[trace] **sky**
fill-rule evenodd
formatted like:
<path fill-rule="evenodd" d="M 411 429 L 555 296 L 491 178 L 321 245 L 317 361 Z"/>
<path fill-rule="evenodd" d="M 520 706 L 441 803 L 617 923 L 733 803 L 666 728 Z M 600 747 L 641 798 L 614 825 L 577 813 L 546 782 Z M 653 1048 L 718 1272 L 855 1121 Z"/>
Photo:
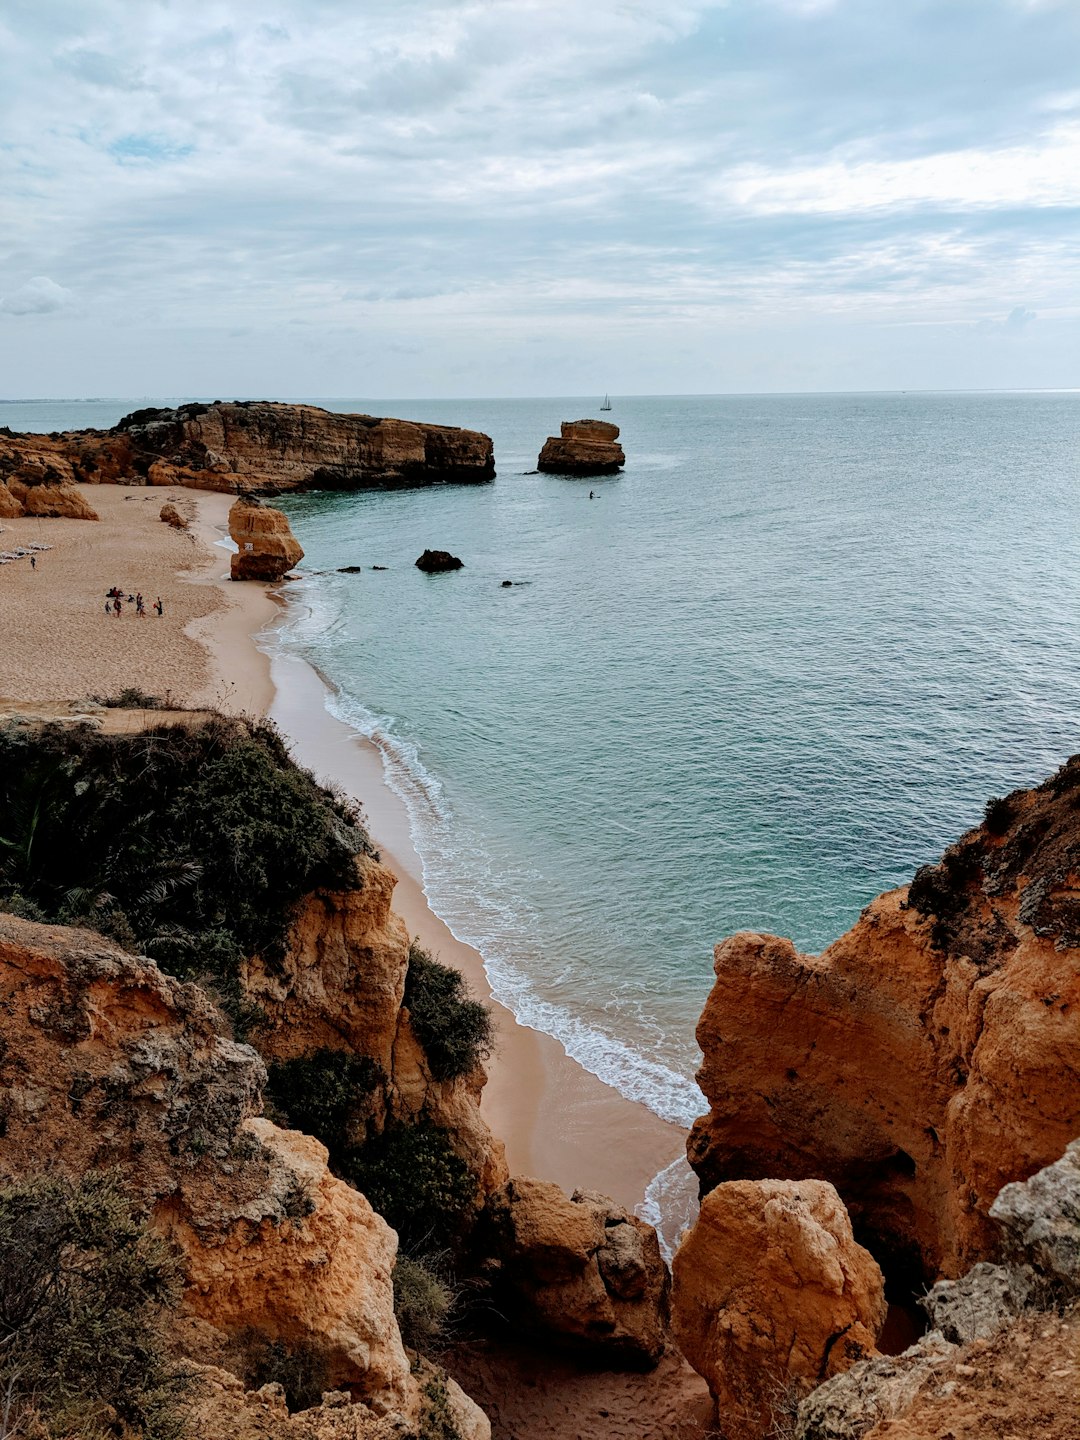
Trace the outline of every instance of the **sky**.
<path fill-rule="evenodd" d="M 447 397 L 911 389 L 1080 387 L 1080 0 L 259 0 L 4 0 L 0 7 L 0 397 Z"/>

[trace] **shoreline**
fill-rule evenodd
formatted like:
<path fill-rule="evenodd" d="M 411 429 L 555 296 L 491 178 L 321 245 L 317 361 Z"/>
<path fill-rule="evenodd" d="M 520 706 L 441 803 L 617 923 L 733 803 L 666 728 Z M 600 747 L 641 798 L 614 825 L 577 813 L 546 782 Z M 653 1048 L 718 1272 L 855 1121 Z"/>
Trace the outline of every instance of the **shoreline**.
<path fill-rule="evenodd" d="M 511 1171 L 555 1182 L 566 1190 L 597 1189 L 630 1209 L 641 1207 L 649 1185 L 684 1156 L 686 1131 L 626 1097 L 571 1059 L 556 1038 L 523 1024 L 493 997 L 481 953 L 456 937 L 429 903 L 405 805 L 386 782 L 379 747 L 328 711 L 326 701 L 333 691 L 309 663 L 274 647 L 273 633 L 288 596 L 258 583 L 233 584 L 228 575 L 227 514 L 235 497 L 217 492 L 104 485 L 79 485 L 100 520 L 18 518 L 4 522 L 13 543 L 35 538 L 49 541 L 35 572 L 5 567 L 0 585 L 0 622 L 11 639 L 0 661 L 0 705 L 10 714 L 68 715 L 84 700 L 133 686 L 183 706 L 270 719 L 280 727 L 297 761 L 354 796 L 362 804 L 373 841 L 398 881 L 392 902 L 414 938 L 465 975 L 473 994 L 491 1007 L 498 1035 L 480 1111 L 506 1147 Z M 138 620 L 127 605 L 122 619 L 104 615 L 103 592 L 115 582 L 165 600 L 165 616 Z M 186 532 L 160 522 L 160 505 L 171 498 L 193 516 Z"/>

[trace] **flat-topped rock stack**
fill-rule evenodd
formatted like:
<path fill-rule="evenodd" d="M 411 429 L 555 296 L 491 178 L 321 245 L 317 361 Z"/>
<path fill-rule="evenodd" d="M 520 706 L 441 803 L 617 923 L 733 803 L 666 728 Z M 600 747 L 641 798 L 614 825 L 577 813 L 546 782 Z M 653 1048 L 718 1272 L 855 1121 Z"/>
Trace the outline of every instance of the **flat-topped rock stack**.
<path fill-rule="evenodd" d="M 625 463 L 624 451 L 618 441 L 619 427 L 611 423 L 590 419 L 561 422 L 561 437 L 548 437 L 538 458 L 538 469 L 543 472 L 577 476 L 615 474 Z"/>

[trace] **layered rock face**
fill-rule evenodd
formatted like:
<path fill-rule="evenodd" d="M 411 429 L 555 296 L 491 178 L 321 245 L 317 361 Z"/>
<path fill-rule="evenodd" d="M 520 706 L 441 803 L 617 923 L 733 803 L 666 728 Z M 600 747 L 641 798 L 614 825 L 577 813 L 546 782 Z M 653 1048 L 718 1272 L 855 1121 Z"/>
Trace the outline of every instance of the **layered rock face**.
<path fill-rule="evenodd" d="M 482 1236 L 488 1278 L 492 1281 L 496 1305 L 526 1331 L 605 1364 L 651 1369 L 663 1354 L 668 1310 L 668 1278 L 654 1230 L 607 1198 L 592 1192 L 575 1192 L 570 1200 L 555 1184 L 517 1176 L 489 1199 Z"/>
<path fill-rule="evenodd" d="M 827 1377 L 872 1354 L 886 1313 L 883 1277 L 873 1257 L 854 1242 L 849 1218 L 833 1186 L 820 1181 L 750 1181 L 721 1184 L 704 1199 L 698 1219 L 676 1253 L 673 1266 L 672 1320 L 675 1337 L 688 1360 L 708 1382 L 723 1427 L 734 1426 L 740 1436 L 755 1437 L 771 1433 L 779 1399 L 807 1392 Z"/>
<path fill-rule="evenodd" d="M 715 949 L 716 981 L 696 1032 L 705 1058 L 698 1077 L 711 1109 L 693 1127 L 687 1152 L 705 1191 L 730 1178 L 826 1178 L 835 1185 L 878 1258 L 914 1264 L 927 1277 L 958 1274 L 978 1260 L 993 1258 L 999 1239 L 988 1212 L 1000 1189 L 1051 1162 L 1074 1136 L 1080 1111 L 1080 914 L 1075 876 L 1080 873 L 1080 762 L 1077 757 L 1044 786 L 991 803 L 988 822 L 949 849 L 940 864 L 920 871 L 912 885 L 874 900 L 851 931 L 818 956 L 801 955 L 788 940 L 744 932 Z"/>
<path fill-rule="evenodd" d="M 613 474 L 625 464 L 624 450 L 618 443 L 619 427 L 608 422 L 586 419 L 572 422 L 561 422 L 561 437 L 548 437 L 540 453 L 538 465 L 539 471 L 576 476 Z"/>
<path fill-rule="evenodd" d="M 0 518 L 17 518 L 23 515 L 98 520 L 97 514 L 75 485 L 71 466 L 50 448 L 52 444 L 48 437 L 26 437 L 31 443 L 23 450 L 16 448 L 8 438 L 0 435 Z"/>
<path fill-rule="evenodd" d="M 241 497 L 231 507 L 228 519 L 230 536 L 239 548 L 231 558 L 230 572 L 233 580 L 250 580 L 273 581 L 281 578 L 303 558 L 304 552 L 292 533 L 288 519 L 282 511 L 263 505 L 252 497 Z"/>
<path fill-rule="evenodd" d="M 269 964 L 258 955 L 247 960 L 240 975 L 243 992 L 262 1017 L 252 1031 L 252 1040 L 266 1060 L 290 1060 L 322 1050 L 343 1050 L 372 1059 L 386 1078 L 368 1119 L 375 1132 L 389 1119 L 410 1122 L 422 1116 L 451 1134 L 454 1147 L 478 1179 L 479 1200 L 505 1182 L 508 1175 L 503 1144 L 494 1137 L 478 1110 L 486 1075 L 479 1065 L 473 1073 L 450 1081 L 436 1081 L 402 1004 L 409 955 L 409 938 L 403 921 L 391 910 L 395 875 L 371 855 L 356 857 L 360 887 L 346 891 L 317 890 L 305 897 L 294 915 L 282 957 Z"/>
<path fill-rule="evenodd" d="M 2 1084 L 5 1114 L 0 1149 L 0 1173 L 11 1179 L 54 1167 L 75 1177 L 90 1168 L 119 1167 L 129 1193 L 151 1213 L 154 1226 L 181 1244 L 187 1273 L 186 1310 L 222 1335 L 252 1329 L 288 1345 L 303 1343 L 317 1352 L 331 1377 L 379 1410 L 415 1410 L 416 1392 L 394 1318 L 391 1276 L 397 1238 L 361 1195 L 329 1174 L 322 1145 L 257 1118 L 265 1070 L 252 1049 L 222 1038 L 220 1017 L 197 987 L 179 983 L 92 933 L 33 924 L 0 914 L 0 996 L 3 1018 Z"/>

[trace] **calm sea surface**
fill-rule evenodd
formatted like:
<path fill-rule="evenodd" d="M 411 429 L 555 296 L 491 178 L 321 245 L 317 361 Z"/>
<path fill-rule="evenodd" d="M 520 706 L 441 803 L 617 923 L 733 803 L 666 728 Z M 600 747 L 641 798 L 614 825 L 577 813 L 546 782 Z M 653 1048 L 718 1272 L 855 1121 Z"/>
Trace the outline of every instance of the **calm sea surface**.
<path fill-rule="evenodd" d="M 279 644 L 310 659 L 336 687 L 335 711 L 381 743 L 390 783 L 407 801 L 433 907 L 484 954 L 496 992 L 524 1021 L 556 1035 L 585 1066 L 666 1117 L 686 1123 L 700 1111 L 693 1027 L 710 983 L 712 944 L 739 927 L 776 931 L 813 950 L 839 935 L 878 891 L 902 882 L 980 817 L 986 798 L 1042 778 L 1080 746 L 1080 395 L 916 395 L 615 399 L 628 464 L 618 478 L 578 481 L 531 474 L 541 444 L 562 419 L 597 413 L 595 400 L 319 403 L 481 428 L 495 438 L 498 479 L 490 486 L 290 497 L 283 504 L 308 555 Z M 110 423 L 137 402 L 0 406 L 0 422 L 21 430 Z M 463 571 L 428 578 L 412 566 L 424 547 L 451 549 L 466 562 Z"/>

